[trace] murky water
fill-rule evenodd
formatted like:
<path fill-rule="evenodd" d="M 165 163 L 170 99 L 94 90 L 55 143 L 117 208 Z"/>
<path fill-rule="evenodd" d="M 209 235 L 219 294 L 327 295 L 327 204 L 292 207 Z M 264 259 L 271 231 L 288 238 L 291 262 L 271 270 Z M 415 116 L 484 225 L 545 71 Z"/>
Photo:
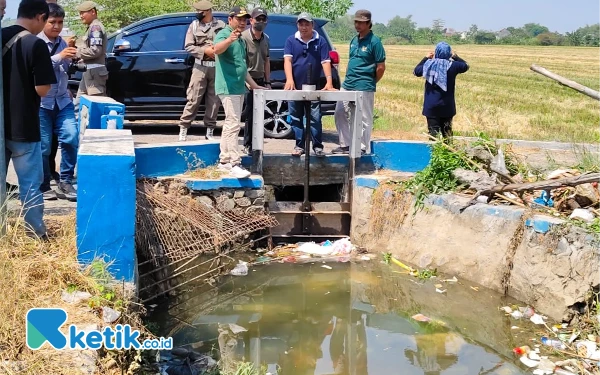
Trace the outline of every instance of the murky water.
<path fill-rule="evenodd" d="M 445 294 L 435 292 L 436 278 L 423 282 L 401 273 L 401 269 L 374 261 L 351 263 L 327 263 L 332 269 L 322 267 L 324 263 L 304 264 L 275 264 L 255 267 L 244 277 L 226 277 L 218 287 L 186 293 L 154 316 L 162 336 L 173 336 L 175 346 L 185 346 L 200 352 L 208 352 L 218 348 L 218 323 L 234 323 L 248 329 L 239 339 L 237 349 L 238 359 L 266 365 L 273 375 L 342 374 L 364 375 L 397 374 L 525 374 L 511 353 L 513 347 L 523 345 L 529 335 L 511 329 L 512 323 L 497 308 L 507 303 L 497 294 L 482 288 L 473 290 L 470 283 L 444 283 Z M 419 313 L 431 318 L 435 323 L 420 323 L 410 317 Z"/>

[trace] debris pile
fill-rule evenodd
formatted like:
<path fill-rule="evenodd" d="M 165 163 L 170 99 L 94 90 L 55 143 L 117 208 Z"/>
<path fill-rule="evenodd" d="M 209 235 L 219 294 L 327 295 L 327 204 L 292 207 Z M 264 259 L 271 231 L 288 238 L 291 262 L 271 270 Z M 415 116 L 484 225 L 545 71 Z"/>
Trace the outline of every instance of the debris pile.
<path fill-rule="evenodd" d="M 589 330 L 571 327 L 566 323 L 549 326 L 546 317 L 535 312 L 532 307 L 505 306 L 500 309 L 512 319 L 528 325 L 527 320 L 535 325 L 539 338 L 531 338 L 527 344 L 514 348 L 513 352 L 525 366 L 533 370 L 533 374 L 540 375 L 561 374 L 559 375 L 600 374 L 600 353 L 599 346 L 600 340 L 596 329 Z M 600 322 L 600 315 L 596 315 L 592 326 L 597 327 Z M 543 331 L 538 333 L 537 326 L 542 326 Z M 512 329 L 518 329 L 521 327 L 513 326 Z"/>

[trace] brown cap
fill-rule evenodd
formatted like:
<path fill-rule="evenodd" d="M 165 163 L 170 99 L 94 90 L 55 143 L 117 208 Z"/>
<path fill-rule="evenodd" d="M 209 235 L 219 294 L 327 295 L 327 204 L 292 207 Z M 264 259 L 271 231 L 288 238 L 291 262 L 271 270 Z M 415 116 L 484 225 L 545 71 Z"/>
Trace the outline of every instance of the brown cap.
<path fill-rule="evenodd" d="M 356 11 L 354 19 L 356 21 L 366 22 L 370 22 L 372 16 L 370 11 L 363 9 Z"/>
<path fill-rule="evenodd" d="M 193 5 L 194 8 L 199 11 L 204 11 L 209 10 L 213 8 L 213 4 L 210 1 L 206 0 L 200 0 L 202 1 L 195 2 Z"/>
<path fill-rule="evenodd" d="M 235 6 L 230 10 L 229 15 L 231 17 L 243 17 L 250 18 L 250 13 L 249 15 L 244 7 L 236 6 Z"/>
<path fill-rule="evenodd" d="M 85 12 L 89 11 L 93 9 L 97 9 L 99 5 L 92 1 L 84 1 L 84 2 L 77 6 L 76 9 L 77 11 L 81 12 Z"/>

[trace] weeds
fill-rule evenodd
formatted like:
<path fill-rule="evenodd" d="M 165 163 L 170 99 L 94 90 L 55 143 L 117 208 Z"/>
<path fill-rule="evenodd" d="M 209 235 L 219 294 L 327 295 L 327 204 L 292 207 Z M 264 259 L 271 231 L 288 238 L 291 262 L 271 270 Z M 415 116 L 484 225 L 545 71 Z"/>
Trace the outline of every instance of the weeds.
<path fill-rule="evenodd" d="M 196 152 L 186 152 L 185 150 L 177 148 L 177 153 L 183 157 L 187 165 L 187 174 L 194 178 L 203 179 L 218 179 L 227 174 L 227 173 L 222 171 L 217 168 L 217 165 L 213 165 L 207 166 L 204 161 L 198 158 Z"/>
<path fill-rule="evenodd" d="M 429 165 L 424 169 L 416 173 L 412 179 L 402 183 L 402 187 L 414 195 L 416 199 L 414 209 L 414 214 L 423 209 L 426 197 L 431 194 L 438 194 L 453 191 L 461 185 L 452 172 L 459 168 L 471 170 L 476 169 L 466 161 L 468 157 L 464 151 L 453 152 L 446 148 L 440 139 L 432 145 L 432 152 Z"/>

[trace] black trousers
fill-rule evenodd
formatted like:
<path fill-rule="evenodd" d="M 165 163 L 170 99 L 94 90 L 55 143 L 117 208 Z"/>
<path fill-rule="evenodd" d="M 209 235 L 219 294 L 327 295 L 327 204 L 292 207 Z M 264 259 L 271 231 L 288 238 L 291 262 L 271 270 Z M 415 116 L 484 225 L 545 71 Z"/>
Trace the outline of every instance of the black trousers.
<path fill-rule="evenodd" d="M 252 148 L 252 138 L 253 116 L 253 90 L 251 90 L 246 93 L 245 102 L 245 111 L 246 113 L 244 131 L 244 147 Z M 259 79 L 257 78 L 253 78 L 256 83 L 260 86 L 264 86 L 264 78 Z"/>
<path fill-rule="evenodd" d="M 453 117 L 427 117 L 428 133 L 434 137 L 437 137 L 440 132 L 444 138 L 452 137 L 452 123 Z"/>

